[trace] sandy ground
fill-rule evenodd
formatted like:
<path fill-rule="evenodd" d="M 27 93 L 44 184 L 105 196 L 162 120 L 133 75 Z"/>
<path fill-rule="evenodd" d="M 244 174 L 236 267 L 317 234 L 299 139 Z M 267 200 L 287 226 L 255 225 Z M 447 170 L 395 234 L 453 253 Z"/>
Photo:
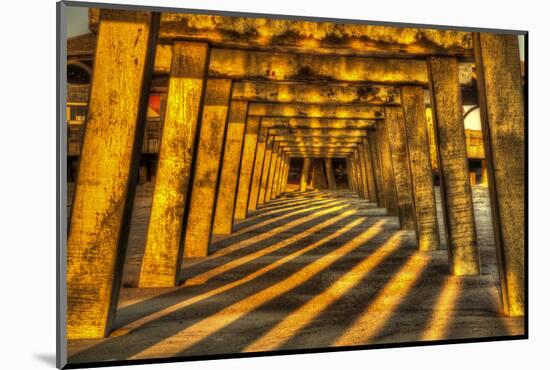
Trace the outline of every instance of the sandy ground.
<path fill-rule="evenodd" d="M 214 238 L 209 258 L 183 262 L 184 284 L 176 288 L 156 289 L 134 289 L 143 249 L 151 201 L 152 183 L 138 187 L 121 292 L 114 331 L 109 338 L 98 340 L 72 340 L 68 346 L 70 363 L 111 360 L 205 355 L 289 349 L 324 348 L 333 346 L 514 335 L 523 334 L 523 318 L 506 318 L 499 314 L 496 261 L 487 188 L 479 185 L 473 188 L 477 231 L 480 247 L 483 275 L 472 277 L 453 277 L 448 274 L 447 251 L 417 252 L 414 233 L 400 231 L 397 218 L 385 216 L 385 211 L 346 192 L 310 192 L 306 194 L 292 193 L 267 205 L 236 226 L 232 236 Z M 445 240 L 437 188 L 441 239 Z"/>

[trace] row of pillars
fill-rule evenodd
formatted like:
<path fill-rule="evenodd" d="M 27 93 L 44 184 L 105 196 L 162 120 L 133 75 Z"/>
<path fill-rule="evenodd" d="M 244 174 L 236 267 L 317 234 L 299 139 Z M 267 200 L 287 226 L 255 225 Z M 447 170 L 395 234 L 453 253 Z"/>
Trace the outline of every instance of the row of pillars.
<path fill-rule="evenodd" d="M 304 167 L 312 165 L 311 158 L 321 155 L 311 148 L 304 153 L 290 149 L 277 137 L 285 133 L 276 127 L 262 127 L 262 117 L 248 115 L 248 101 L 232 100 L 232 79 L 207 78 L 209 44 L 200 42 L 175 42 L 168 86 L 167 102 L 150 218 L 138 285 L 142 287 L 167 287 L 179 284 L 182 259 L 207 256 L 212 234 L 231 234 L 233 225 L 263 204 L 279 196 L 286 188 L 291 157 L 304 157 Z M 113 325 L 127 243 L 139 162 L 158 23 L 158 14 L 124 11 L 125 22 L 120 22 L 121 12 L 102 11 L 97 43 L 88 114 L 77 182 L 68 230 L 67 255 L 67 338 L 99 338 L 108 335 Z M 523 100 L 516 38 L 507 35 L 475 34 L 475 57 L 499 267 L 504 313 L 523 316 L 524 306 L 524 130 Z M 384 107 L 384 117 L 359 135 L 351 135 L 354 143 L 350 150 L 336 149 L 328 156 L 346 158 L 351 189 L 365 199 L 387 209 L 388 214 L 399 216 L 402 229 L 415 229 L 420 250 L 439 249 L 439 239 L 427 131 L 423 90 L 417 86 L 402 86 L 401 105 Z M 435 123 L 443 207 L 451 274 L 480 274 L 480 268 L 466 153 L 457 60 L 449 57 L 430 57 L 427 61 Z"/>

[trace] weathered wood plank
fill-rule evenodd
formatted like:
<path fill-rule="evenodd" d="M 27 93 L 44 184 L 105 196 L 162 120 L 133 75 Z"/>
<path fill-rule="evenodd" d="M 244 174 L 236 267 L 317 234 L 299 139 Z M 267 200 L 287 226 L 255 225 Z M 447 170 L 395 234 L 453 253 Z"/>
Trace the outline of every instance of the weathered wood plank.
<path fill-rule="evenodd" d="M 391 153 L 392 163 L 399 209 L 399 216 L 401 229 L 408 230 L 416 230 L 415 222 L 414 205 L 411 172 L 407 144 L 403 111 L 402 107 L 386 107 L 385 112 L 385 121 L 387 128 Z"/>
<path fill-rule="evenodd" d="M 484 142 L 487 164 L 488 179 L 497 251 L 504 312 L 512 316 L 524 316 L 525 298 L 525 271 L 524 267 L 525 245 L 525 141 L 525 112 L 523 91 L 521 81 L 518 42 L 517 35 L 474 34 L 476 66 Z"/>
<path fill-rule="evenodd" d="M 392 160 L 386 122 L 381 121 L 377 121 L 376 126 L 378 147 L 380 159 L 382 178 L 383 183 L 384 181 L 384 197 L 386 205 L 387 214 L 391 216 L 398 216 L 399 212 L 394 175 L 393 176 Z"/>
<path fill-rule="evenodd" d="M 235 220 L 241 220 L 245 219 L 247 215 L 248 201 L 249 195 L 251 191 L 252 174 L 254 165 L 256 149 L 258 142 L 258 134 L 260 123 L 260 117 L 247 117 L 246 131 L 244 140 L 238 184 L 236 202 L 234 216 Z"/>
<path fill-rule="evenodd" d="M 119 293 L 138 169 L 138 157 L 145 126 L 145 119 L 156 37 L 158 29 L 158 15 L 147 12 L 104 10 L 101 14 L 87 120 L 74 199 L 70 218 L 67 245 L 67 339 L 100 338 L 107 336 L 112 326 Z"/>
<path fill-rule="evenodd" d="M 176 277 L 181 261 L 180 249 L 183 223 L 183 217 L 191 173 L 191 164 L 194 152 L 196 133 L 200 107 L 206 82 L 205 73 L 208 56 L 208 45 L 203 43 L 179 42 L 174 45 L 174 49 L 160 149 L 151 210 L 145 246 L 138 283 L 139 287 L 168 287 L 177 285 Z"/>
<path fill-rule="evenodd" d="M 248 103 L 241 101 L 233 101 L 230 106 L 230 112 L 223 154 L 223 159 L 218 190 L 214 220 L 213 233 L 219 235 L 230 234 L 232 230 L 236 197 L 237 187 L 239 176 L 247 115 Z"/>
<path fill-rule="evenodd" d="M 412 182 L 415 209 L 418 247 L 421 250 L 438 250 L 440 246 L 432 171 L 430 159 L 425 112 L 425 108 L 423 92 L 421 88 L 407 86 L 402 88 L 404 114 Z"/>
<path fill-rule="evenodd" d="M 229 103 L 231 94 L 231 80 L 221 79 L 207 79 L 205 96 L 197 148 L 197 152 L 186 226 L 184 233 L 184 258 L 204 257 L 208 255 L 208 250 L 212 233 L 213 221 L 216 203 L 218 179 L 221 163 L 224 140 L 228 118 Z"/>

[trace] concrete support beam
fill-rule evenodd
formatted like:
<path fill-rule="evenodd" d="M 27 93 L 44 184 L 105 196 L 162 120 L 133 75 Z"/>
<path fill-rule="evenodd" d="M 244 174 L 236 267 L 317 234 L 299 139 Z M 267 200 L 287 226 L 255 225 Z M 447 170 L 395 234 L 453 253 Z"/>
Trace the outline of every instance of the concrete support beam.
<path fill-rule="evenodd" d="M 424 85 L 428 84 L 426 64 L 423 60 L 407 59 L 383 59 L 347 56 L 300 54 L 293 54 L 235 49 L 217 49 L 213 48 L 211 53 L 208 73 L 210 77 L 233 79 L 254 79 L 274 81 L 295 81 L 370 82 L 388 84 L 403 84 Z"/>
<path fill-rule="evenodd" d="M 407 144 L 411 169 L 417 231 L 418 248 L 421 250 L 434 250 L 439 249 L 440 244 L 432 172 L 429 149 L 423 92 L 422 88 L 407 86 L 402 88 L 403 100 L 403 106 L 407 139 Z"/>
<path fill-rule="evenodd" d="M 350 86 L 302 83 L 291 83 L 293 84 L 257 81 L 241 81 L 235 83 L 233 95 L 233 99 L 267 103 L 290 103 L 294 104 L 343 105 L 347 104 L 362 105 L 398 105 L 401 103 L 399 89 L 392 86 L 376 84 L 355 84 Z"/>
<path fill-rule="evenodd" d="M 428 58 L 434 130 L 437 152 L 442 205 L 451 273 L 455 275 L 476 275 L 481 273 L 480 259 L 478 250 L 472 196 L 469 177 L 469 167 L 468 163 L 462 106 L 461 92 L 458 80 L 458 61 L 454 58 L 438 58 Z"/>
<path fill-rule="evenodd" d="M 186 228 L 184 234 L 184 258 L 204 257 L 208 255 L 208 249 L 212 233 L 213 221 L 216 203 L 218 179 L 221 165 L 222 153 L 228 117 L 229 104 L 232 81 L 225 79 L 208 79 L 206 89 L 195 164 Z"/>
<path fill-rule="evenodd" d="M 205 74 L 208 57 L 208 45 L 203 43 L 185 42 L 176 42 L 174 48 L 162 134 L 152 205 L 145 246 L 138 283 L 138 287 L 171 287 L 177 284 L 176 278 L 181 262 L 180 248 L 186 199 L 188 194 L 195 143 L 196 132 L 199 119 L 200 105 L 202 101 L 206 83 Z"/>
<path fill-rule="evenodd" d="M 354 152 L 356 153 L 357 163 L 360 169 L 361 181 L 362 185 L 362 189 L 364 196 L 363 195 L 364 198 L 369 200 L 369 202 L 372 198 L 369 189 L 369 185 L 367 171 L 367 164 L 365 160 L 365 156 L 363 154 L 363 150 L 359 148 Z"/>
<path fill-rule="evenodd" d="M 350 191 L 355 192 L 357 191 L 355 180 L 355 176 L 353 172 L 353 166 L 350 157 L 346 157 L 346 173 L 348 181 L 348 183 Z"/>
<path fill-rule="evenodd" d="M 273 154 L 272 159 L 273 163 L 272 164 L 273 171 L 270 176 L 266 193 L 266 202 L 275 198 L 275 194 L 276 184 L 278 180 L 278 173 L 280 166 L 281 162 L 281 158 L 283 154 L 283 148 L 279 146 L 279 143 L 274 143 L 274 148 L 276 145 L 277 149 Z"/>
<path fill-rule="evenodd" d="M 333 145 L 351 145 L 356 144 L 361 142 L 362 137 L 342 137 L 336 138 L 326 137 L 310 137 L 312 136 L 305 137 L 289 135 L 274 135 L 274 141 L 277 141 L 289 144 L 316 145 L 320 144 Z"/>
<path fill-rule="evenodd" d="M 138 157 L 145 128 L 145 119 L 159 16 L 149 12 L 133 11 L 101 10 L 101 25 L 98 35 L 87 119 L 73 204 L 70 218 L 67 245 L 67 339 L 104 338 L 112 328 L 118 298 L 126 249 L 139 163 Z"/>
<path fill-rule="evenodd" d="M 251 194 L 252 173 L 254 166 L 256 147 L 258 143 L 258 135 L 260 124 L 260 117 L 250 117 L 247 119 L 246 130 L 243 148 L 237 192 L 234 216 L 235 220 L 242 220 L 246 218 L 247 214 L 249 194 Z"/>
<path fill-rule="evenodd" d="M 487 165 L 488 184 L 491 198 L 492 215 L 495 234 L 504 312 L 512 316 L 523 316 L 525 309 L 525 271 L 524 267 L 525 247 L 525 183 L 526 179 L 525 148 L 525 112 L 523 90 L 521 82 L 518 42 L 517 36 L 480 33 L 474 35 L 476 68 L 484 143 Z"/>
<path fill-rule="evenodd" d="M 368 136 L 367 139 L 363 145 L 367 145 L 370 152 L 372 167 L 373 167 L 374 181 L 376 190 L 377 202 L 378 206 L 386 208 L 386 203 L 384 185 L 379 153 L 378 146 L 377 131 L 371 131 Z"/>
<path fill-rule="evenodd" d="M 283 178 L 286 162 L 286 157 L 287 157 L 286 153 L 282 154 L 280 160 L 281 162 L 278 169 L 276 177 L 276 182 L 274 190 L 274 194 L 273 198 L 277 198 L 280 195 L 281 191 L 282 178 Z"/>
<path fill-rule="evenodd" d="M 381 121 L 377 121 L 376 127 L 378 148 L 382 175 L 384 186 L 384 197 L 387 214 L 391 216 L 398 216 L 399 212 L 398 205 L 395 182 L 393 171 L 391 154 L 386 122 Z"/>
<path fill-rule="evenodd" d="M 325 171 L 327 175 L 328 189 L 331 190 L 336 190 L 336 184 L 334 171 L 332 159 L 330 158 L 326 158 L 325 160 L 324 158 L 324 163 Z"/>
<path fill-rule="evenodd" d="M 265 203 L 265 197 L 267 190 L 268 183 L 269 177 L 271 170 L 271 162 L 273 158 L 273 151 L 275 154 L 278 149 L 278 143 L 276 148 L 273 141 L 273 139 L 270 135 L 267 139 L 265 149 L 264 160 L 260 179 L 261 178 L 258 196 L 257 204 L 261 205 Z"/>
<path fill-rule="evenodd" d="M 370 202 L 378 204 L 378 198 L 376 188 L 376 184 L 374 170 L 374 163 L 371 156 L 370 147 L 369 143 L 367 138 L 362 138 L 362 143 L 358 147 L 360 154 L 364 159 L 365 165 L 365 170 L 367 178 L 367 182 L 369 198 Z"/>
<path fill-rule="evenodd" d="M 366 129 L 374 126 L 374 120 L 352 119 L 328 118 L 323 118 L 279 117 L 262 117 L 261 123 L 263 127 L 303 129 L 347 129 L 351 130 Z"/>
<path fill-rule="evenodd" d="M 309 178 L 309 174 L 311 166 L 312 161 L 311 159 L 306 157 L 307 158 L 304 158 L 300 179 L 300 192 L 305 192 L 307 189 L 308 182 Z"/>
<path fill-rule="evenodd" d="M 284 104 L 276 103 L 250 103 L 249 114 L 266 117 L 287 117 L 320 118 L 358 119 L 373 120 L 383 118 L 383 108 L 378 106 L 358 105 L 334 105 L 312 104 L 286 103 Z"/>
<path fill-rule="evenodd" d="M 359 137 L 366 136 L 366 130 L 362 129 L 316 129 L 318 128 L 310 129 L 304 129 L 282 128 L 270 128 L 269 134 L 273 136 L 284 135 L 288 135 L 306 137 L 332 137 L 336 138 L 347 137 Z"/>
<path fill-rule="evenodd" d="M 254 163 L 250 188 L 250 192 L 248 200 L 248 210 L 253 211 L 257 209 L 259 193 L 261 184 L 261 180 L 265 159 L 266 150 L 268 133 L 268 129 L 259 128 L 257 147 L 256 145 L 256 151 L 254 159 Z"/>
<path fill-rule="evenodd" d="M 392 163 L 399 209 L 399 217 L 401 229 L 408 230 L 416 230 L 415 221 L 414 202 L 410 167 L 403 111 L 402 107 L 386 107 L 385 112 L 385 121 L 387 128 L 391 153 Z"/>
<path fill-rule="evenodd" d="M 317 158 L 313 160 L 313 186 L 315 189 L 319 189 L 323 190 L 328 188 L 327 178 L 326 178 L 323 167 L 323 160 L 318 158 Z"/>
<path fill-rule="evenodd" d="M 314 143 L 309 142 L 303 143 L 305 142 L 287 141 L 277 141 L 281 147 L 289 149 L 298 149 L 302 148 L 313 149 L 319 149 L 321 150 L 339 148 L 357 148 L 359 143 L 324 143 L 320 142 Z"/>
<path fill-rule="evenodd" d="M 223 154 L 223 159 L 215 211 L 213 233 L 219 235 L 230 234 L 233 226 L 237 187 L 239 176 L 244 138 L 245 134 L 248 103 L 241 101 L 233 101 L 230 106 L 230 111 L 227 132 Z"/>
<path fill-rule="evenodd" d="M 285 171 L 283 177 L 281 192 L 281 193 L 285 193 L 287 188 L 289 174 L 291 159 L 290 155 L 287 154 L 286 157 L 286 162 Z"/>
<path fill-rule="evenodd" d="M 363 181 L 363 173 L 357 151 L 353 151 L 352 163 L 354 167 L 354 171 L 356 176 L 356 180 L 358 188 L 358 193 L 361 198 L 366 199 L 365 188 Z"/>

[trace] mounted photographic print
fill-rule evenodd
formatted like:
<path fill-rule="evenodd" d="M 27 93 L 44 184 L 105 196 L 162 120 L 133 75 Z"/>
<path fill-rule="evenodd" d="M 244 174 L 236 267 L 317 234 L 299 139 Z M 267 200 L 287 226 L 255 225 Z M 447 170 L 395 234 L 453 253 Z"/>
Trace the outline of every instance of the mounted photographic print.
<path fill-rule="evenodd" d="M 66 368 L 454 343 L 527 338 L 526 257 L 526 140 L 527 32 L 286 16 L 101 4 L 101 8 L 89 8 L 89 3 L 58 2 L 58 168 L 58 366 Z"/>

